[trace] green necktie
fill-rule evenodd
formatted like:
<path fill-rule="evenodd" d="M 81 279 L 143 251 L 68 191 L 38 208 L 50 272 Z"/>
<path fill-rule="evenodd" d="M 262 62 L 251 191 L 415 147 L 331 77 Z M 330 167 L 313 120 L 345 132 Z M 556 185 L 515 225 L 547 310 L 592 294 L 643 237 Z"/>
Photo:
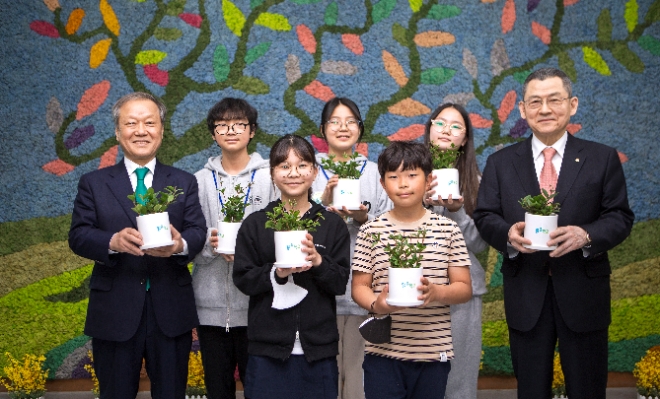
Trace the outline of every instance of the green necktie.
<path fill-rule="evenodd" d="M 141 204 L 144 204 L 144 202 L 139 195 L 146 195 L 147 191 L 147 188 L 144 182 L 144 179 L 149 170 L 149 169 L 145 167 L 141 167 L 134 170 L 137 177 L 137 182 L 135 191 L 136 201 Z M 147 277 L 146 284 L 146 290 L 149 291 L 150 287 L 150 281 Z"/>
<path fill-rule="evenodd" d="M 144 182 L 145 177 L 149 170 L 149 169 L 145 167 L 141 167 L 134 170 L 137 177 L 137 184 L 135 189 L 136 201 L 141 204 L 144 204 L 144 202 L 139 195 L 147 195 L 147 188 Z"/>

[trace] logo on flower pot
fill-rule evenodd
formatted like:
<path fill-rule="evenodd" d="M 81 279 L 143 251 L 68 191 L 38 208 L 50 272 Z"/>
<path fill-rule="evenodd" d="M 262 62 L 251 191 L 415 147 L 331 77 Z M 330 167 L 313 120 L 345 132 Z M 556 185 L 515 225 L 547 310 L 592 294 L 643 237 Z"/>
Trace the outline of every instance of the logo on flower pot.
<path fill-rule="evenodd" d="M 303 247 L 299 244 L 291 243 L 289 244 L 287 244 L 286 247 L 287 251 L 292 250 L 301 250 L 302 248 Z"/>
<path fill-rule="evenodd" d="M 169 230 L 169 226 L 163 225 L 159 225 L 161 226 L 156 226 L 157 231 L 166 230 L 164 231 Z"/>
<path fill-rule="evenodd" d="M 448 186 L 457 185 L 458 185 L 458 181 L 454 180 L 450 180 L 449 182 L 448 180 Z"/>
<path fill-rule="evenodd" d="M 344 194 L 347 195 L 352 195 L 353 193 L 352 191 L 346 190 L 340 190 L 340 192 L 343 196 Z"/>
<path fill-rule="evenodd" d="M 413 283 L 409 282 L 402 282 L 401 285 L 402 288 L 415 288 L 415 285 Z"/>
<path fill-rule="evenodd" d="M 534 230 L 536 234 L 549 234 L 549 230 L 542 227 L 538 227 Z"/>

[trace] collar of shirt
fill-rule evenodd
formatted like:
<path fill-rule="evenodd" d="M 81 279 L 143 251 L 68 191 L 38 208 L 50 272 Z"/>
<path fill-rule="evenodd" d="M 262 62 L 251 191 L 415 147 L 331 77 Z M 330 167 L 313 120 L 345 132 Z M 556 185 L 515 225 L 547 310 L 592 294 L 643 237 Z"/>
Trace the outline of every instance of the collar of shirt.
<path fill-rule="evenodd" d="M 135 173 L 134 173 L 136 169 L 142 166 L 124 157 L 124 164 L 126 168 L 129 178 L 131 182 L 133 191 L 135 191 L 137 184 L 137 177 Z M 152 185 L 156 162 L 156 158 L 153 159 L 143 166 L 148 168 L 150 170 L 145 177 L 145 186 L 149 189 Z"/>
<path fill-rule="evenodd" d="M 546 145 L 535 136 L 532 137 L 532 151 L 536 174 L 538 179 L 540 179 L 540 175 L 545 161 L 542 151 L 549 146 Z M 551 147 L 555 149 L 556 152 L 552 159 L 552 163 L 558 176 L 559 176 L 564 152 L 566 146 L 568 133 L 566 131 L 560 139 L 555 142 Z"/>

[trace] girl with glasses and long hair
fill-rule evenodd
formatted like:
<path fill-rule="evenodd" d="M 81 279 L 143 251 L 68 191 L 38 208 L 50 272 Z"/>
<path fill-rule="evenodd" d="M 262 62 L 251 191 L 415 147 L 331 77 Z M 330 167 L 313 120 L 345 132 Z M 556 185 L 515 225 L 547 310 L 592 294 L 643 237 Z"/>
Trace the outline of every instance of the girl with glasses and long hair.
<path fill-rule="evenodd" d="M 477 383 L 481 354 L 481 331 L 482 295 L 486 293 L 485 273 L 475 254 L 487 249 L 488 245 L 480 236 L 471 215 L 476 206 L 480 177 L 475 155 L 473 130 L 468 113 L 460 104 L 445 103 L 434 110 L 425 127 L 424 141 L 426 145 L 434 144 L 444 149 L 450 149 L 452 144 L 461 151 L 455 166 L 459 172 L 459 186 L 462 198 L 456 199 L 452 198 L 432 200 L 431 196 L 435 193 L 434 188 L 437 184 L 434 180 L 431 184 L 431 189 L 426 193 L 425 204 L 433 207 L 433 211 L 455 221 L 462 231 L 467 247 L 471 263 L 470 270 L 472 285 L 472 298 L 466 303 L 451 305 L 451 315 L 452 333 L 455 357 L 452 361 L 451 370 L 448 380 L 446 394 L 446 399 L 477 399 Z"/>

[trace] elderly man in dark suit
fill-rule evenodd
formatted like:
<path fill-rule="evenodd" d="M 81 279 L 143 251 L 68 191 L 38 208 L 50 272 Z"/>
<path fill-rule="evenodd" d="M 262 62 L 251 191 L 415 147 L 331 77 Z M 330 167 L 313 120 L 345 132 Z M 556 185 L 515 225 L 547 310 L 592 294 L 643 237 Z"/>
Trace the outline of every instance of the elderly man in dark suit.
<path fill-rule="evenodd" d="M 616 149 L 574 137 L 566 131 L 571 116 L 577 112 L 578 99 L 572 95 L 571 81 L 564 72 L 553 68 L 544 68 L 531 73 L 523 85 L 523 100 L 518 104 L 521 115 L 528 123 L 534 135 L 529 139 L 496 152 L 488 158 L 481 183 L 474 219 L 481 236 L 503 255 L 504 301 L 514 371 L 518 382 L 518 399 L 550 399 L 554 349 L 558 343 L 569 398 L 605 399 L 608 368 L 608 327 L 611 321 L 610 306 L 610 268 L 607 251 L 619 244 L 629 235 L 635 217 L 628 205 L 625 177 Z M 538 195 L 542 188 L 556 191 L 555 201 L 561 205 L 557 230 L 551 233 L 548 246 L 558 246 L 552 251 L 538 251 L 526 248 L 532 242 L 524 236 L 524 211 L 517 201 L 529 194 Z"/>
<path fill-rule="evenodd" d="M 76 254 L 95 261 L 91 278 L 89 303 L 84 333 L 92 337 L 95 370 L 99 380 L 102 399 L 131 399 L 136 397 L 143 357 L 151 383 L 152 398 L 184 398 L 187 378 L 188 358 L 191 347 L 191 330 L 198 324 L 190 274 L 186 266 L 202 248 L 206 237 L 206 226 L 199 202 L 196 179 L 189 173 L 162 164 L 155 159 L 162 141 L 165 106 L 150 94 L 137 92 L 123 96 L 113 107 L 116 137 L 126 157 L 117 165 L 83 175 L 80 180 L 73 210 L 69 241 L 70 247 Z M 139 187 L 153 187 L 157 192 L 168 186 L 176 186 L 184 192 L 168 209 L 173 239 L 173 245 L 142 250 L 143 240 L 136 227 L 136 213 L 132 210 L 133 204 L 127 197 Z"/>

